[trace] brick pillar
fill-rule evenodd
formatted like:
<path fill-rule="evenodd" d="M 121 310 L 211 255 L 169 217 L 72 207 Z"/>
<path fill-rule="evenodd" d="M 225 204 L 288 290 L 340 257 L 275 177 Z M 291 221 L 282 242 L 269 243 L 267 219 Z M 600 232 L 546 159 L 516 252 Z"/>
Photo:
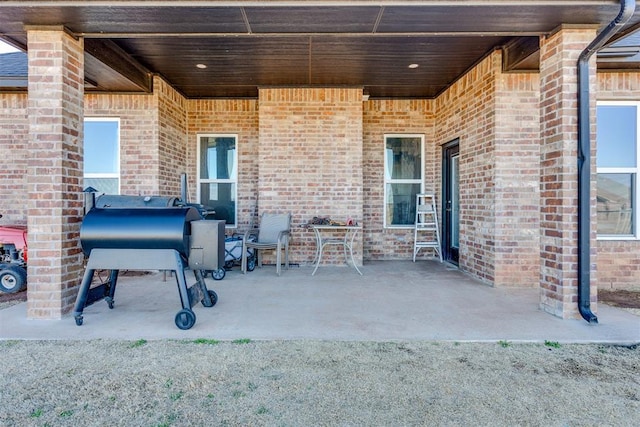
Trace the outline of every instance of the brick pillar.
<path fill-rule="evenodd" d="M 580 54 L 596 35 L 595 28 L 561 27 L 558 31 L 541 41 L 540 62 L 541 154 L 541 175 L 540 190 L 541 194 L 540 243 L 541 272 L 540 277 L 540 309 L 562 318 L 579 318 L 577 303 L 578 272 L 577 263 L 578 254 L 577 229 L 578 210 L 577 153 L 578 142 L 577 137 L 577 61 Z M 591 77 L 595 76 L 595 63 L 593 63 Z M 595 288 L 595 276 L 592 276 L 592 289 Z M 591 82 L 595 92 L 595 77 Z M 591 247 L 596 248 L 594 239 Z"/>
<path fill-rule="evenodd" d="M 82 213 L 83 135 L 83 84 L 84 64 L 83 41 L 74 39 L 60 27 L 28 28 L 28 106 L 29 128 L 27 184 L 28 194 L 28 294 L 27 317 L 34 319 L 58 319 L 73 306 L 82 272 L 82 255 L 79 243 L 79 231 Z"/>

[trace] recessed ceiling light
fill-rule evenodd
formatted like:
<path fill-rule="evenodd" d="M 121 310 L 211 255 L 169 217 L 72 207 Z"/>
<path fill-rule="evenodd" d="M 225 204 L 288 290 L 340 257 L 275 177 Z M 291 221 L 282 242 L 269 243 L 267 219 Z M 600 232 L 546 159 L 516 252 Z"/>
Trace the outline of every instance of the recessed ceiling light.
<path fill-rule="evenodd" d="M 206 69 L 207 67 L 207 65 L 200 63 L 195 65 L 197 66 L 196 67 L 200 69 Z"/>
<path fill-rule="evenodd" d="M 409 64 L 408 68 L 413 69 L 418 68 L 419 66 L 419 64 L 415 63 L 411 63 L 413 64 Z"/>

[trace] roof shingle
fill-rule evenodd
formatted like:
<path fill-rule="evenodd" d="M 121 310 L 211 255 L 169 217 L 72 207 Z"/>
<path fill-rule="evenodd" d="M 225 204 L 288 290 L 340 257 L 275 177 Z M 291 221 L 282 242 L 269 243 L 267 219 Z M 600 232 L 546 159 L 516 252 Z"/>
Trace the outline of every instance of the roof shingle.
<path fill-rule="evenodd" d="M 27 54 L 23 52 L 13 52 L 11 53 L 0 54 L 0 76 L 7 77 L 27 77 L 28 73 L 28 63 Z"/>

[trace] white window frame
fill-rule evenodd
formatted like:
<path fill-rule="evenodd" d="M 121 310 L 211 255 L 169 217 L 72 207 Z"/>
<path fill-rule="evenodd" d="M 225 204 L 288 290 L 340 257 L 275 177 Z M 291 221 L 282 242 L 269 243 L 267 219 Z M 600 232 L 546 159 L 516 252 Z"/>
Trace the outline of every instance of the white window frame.
<path fill-rule="evenodd" d="M 384 158 L 383 171 L 384 180 L 383 189 L 383 225 L 385 229 L 410 229 L 414 228 L 414 224 L 399 225 L 387 224 L 387 190 L 388 184 L 420 184 L 420 192 L 424 193 L 425 163 L 425 139 L 424 134 L 383 134 L 383 160 Z M 421 158 L 420 167 L 420 179 L 392 179 L 386 175 L 387 161 L 387 156 L 386 143 L 388 138 L 420 138 L 420 154 Z"/>
<path fill-rule="evenodd" d="M 637 206 L 640 201 L 640 183 L 638 180 L 640 169 L 640 101 L 598 101 L 597 106 L 636 106 L 636 133 L 636 167 L 597 167 L 597 174 L 631 174 L 635 176 L 635 194 L 632 195 L 634 204 L 633 208 L 632 217 L 633 222 L 631 235 L 598 235 L 596 240 L 640 240 L 640 208 Z"/>
<path fill-rule="evenodd" d="M 201 184 L 212 183 L 220 184 L 221 183 L 226 183 L 235 184 L 234 187 L 235 191 L 232 197 L 235 204 L 234 224 L 224 226 L 231 229 L 237 228 L 238 224 L 238 170 L 239 166 L 238 159 L 238 145 L 239 139 L 238 134 L 220 134 L 216 133 L 212 134 L 207 133 L 205 134 L 197 134 L 196 138 L 198 158 L 197 159 L 197 197 L 198 203 L 206 205 L 206 203 L 202 203 L 201 198 Z M 201 138 L 235 138 L 236 149 L 234 151 L 234 163 L 235 167 L 232 176 L 228 179 L 201 179 L 201 158 L 202 154 L 201 147 Z"/>
<path fill-rule="evenodd" d="M 117 172 L 113 173 L 89 173 L 83 174 L 83 178 L 113 178 L 117 179 L 117 184 L 118 194 L 121 194 L 121 167 L 120 160 L 121 138 L 121 122 L 119 117 L 85 117 L 83 122 L 117 122 L 118 124 L 116 158 Z M 87 135 L 83 135 L 83 157 L 85 153 L 84 140 Z"/>

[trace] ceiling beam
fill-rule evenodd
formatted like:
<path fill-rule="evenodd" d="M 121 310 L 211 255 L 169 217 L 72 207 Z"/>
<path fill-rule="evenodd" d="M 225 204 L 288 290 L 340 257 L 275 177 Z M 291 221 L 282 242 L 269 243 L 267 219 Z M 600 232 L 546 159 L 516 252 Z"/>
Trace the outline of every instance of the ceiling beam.
<path fill-rule="evenodd" d="M 140 88 L 146 92 L 152 93 L 152 73 L 132 58 L 112 41 L 100 39 L 85 39 L 84 44 L 85 52 L 123 76 Z"/>
<path fill-rule="evenodd" d="M 512 71 L 537 71 L 539 68 L 539 38 L 535 37 L 520 37 L 522 38 L 517 38 L 502 48 L 503 52 L 502 65 L 503 71 L 507 72 Z"/>
<path fill-rule="evenodd" d="M 339 37 L 452 37 L 537 37 L 548 34 L 548 32 L 530 31 L 442 31 L 435 32 L 416 31 L 412 32 L 379 32 L 375 33 L 369 32 L 270 32 L 232 33 L 226 32 L 222 33 L 200 32 L 153 32 L 125 32 L 102 32 L 98 33 L 88 32 L 80 32 L 74 33 L 75 36 L 87 39 L 152 38 L 164 37 L 167 38 L 205 38 L 228 37 L 251 37 L 255 38 L 278 37 L 308 37 L 317 36 L 328 37 L 332 36 Z"/>

